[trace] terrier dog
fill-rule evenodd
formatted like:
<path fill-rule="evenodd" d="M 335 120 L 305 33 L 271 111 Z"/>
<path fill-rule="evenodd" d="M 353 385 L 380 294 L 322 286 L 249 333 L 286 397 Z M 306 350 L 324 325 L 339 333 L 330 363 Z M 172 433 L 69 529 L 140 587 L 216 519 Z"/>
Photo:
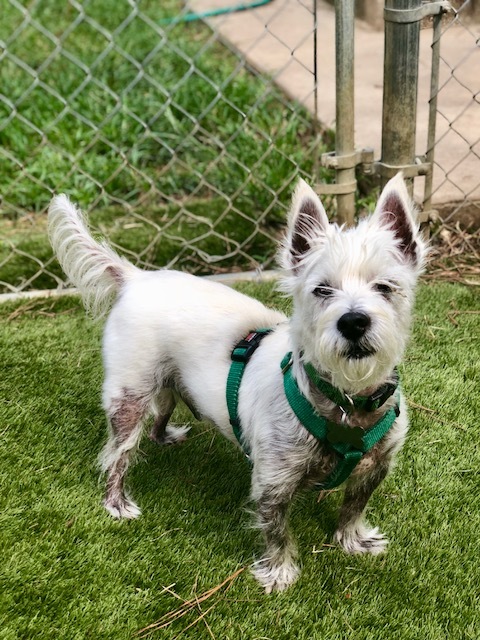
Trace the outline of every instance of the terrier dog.
<path fill-rule="evenodd" d="M 125 492 L 124 482 L 131 455 L 139 441 L 146 418 L 155 416 L 151 438 L 161 444 L 183 441 L 189 429 L 168 424 L 177 401 L 181 399 L 196 415 L 215 424 L 226 437 L 235 442 L 233 425 L 236 419 L 239 438 L 252 463 L 251 497 L 256 504 L 256 519 L 265 541 L 265 552 L 251 569 L 267 593 L 289 587 L 299 575 L 296 548 L 287 526 L 288 508 L 299 488 L 321 486 L 336 473 L 339 483 L 345 479 L 338 469 L 347 459 L 346 448 L 359 453 L 347 481 L 335 541 L 348 553 L 381 553 L 387 545 L 386 537 L 366 523 L 363 512 L 372 493 L 386 475 L 405 439 L 408 423 L 405 401 L 396 384 L 395 366 L 401 361 L 408 337 L 416 282 L 424 263 L 426 248 L 415 220 L 415 212 L 400 174 L 386 185 L 373 214 L 350 229 L 331 224 L 317 195 L 302 179 L 296 188 L 280 255 L 283 270 L 282 289 L 293 297 L 293 312 L 290 318 L 222 284 L 172 270 L 142 271 L 91 236 L 81 213 L 64 194 L 54 198 L 49 209 L 49 233 L 53 247 L 67 276 L 80 291 L 86 308 L 96 317 L 102 317 L 114 303 L 106 321 L 103 340 L 104 379 L 103 404 L 109 422 L 109 437 L 100 459 L 107 476 L 104 506 L 115 518 L 136 518 L 141 510 Z M 252 354 L 236 387 L 237 401 L 234 421 L 227 405 L 226 390 L 235 345 L 258 328 L 270 328 Z M 297 404 L 304 404 L 331 434 L 323 439 L 304 426 Z M 367 448 L 361 445 L 374 430 L 377 440 Z M 394 417 L 379 437 L 378 430 L 390 413 Z M 288 398 L 286 376 L 295 392 L 298 400 Z M 348 444 L 355 431 L 361 444 Z"/>

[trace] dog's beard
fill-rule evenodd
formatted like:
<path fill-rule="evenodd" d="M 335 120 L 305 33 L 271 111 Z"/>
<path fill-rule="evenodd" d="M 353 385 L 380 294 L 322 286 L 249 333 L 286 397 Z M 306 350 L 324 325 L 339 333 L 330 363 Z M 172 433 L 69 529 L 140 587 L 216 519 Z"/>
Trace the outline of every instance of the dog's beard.
<path fill-rule="evenodd" d="M 383 328 L 382 335 L 372 330 L 358 341 L 349 341 L 345 339 L 334 329 L 322 332 L 315 344 L 315 359 L 318 369 L 329 377 L 332 384 L 348 393 L 356 394 L 368 388 L 375 387 L 383 383 L 401 359 L 405 341 L 404 337 L 394 330 L 394 325 Z"/>
<path fill-rule="evenodd" d="M 333 385 L 349 393 L 356 394 L 368 388 L 377 386 L 382 383 L 394 367 L 388 359 L 378 358 L 383 354 L 367 352 L 367 350 L 361 350 L 361 357 L 357 357 L 360 353 L 357 346 L 353 354 L 341 352 L 335 352 L 323 355 L 321 368 L 330 378 Z"/>

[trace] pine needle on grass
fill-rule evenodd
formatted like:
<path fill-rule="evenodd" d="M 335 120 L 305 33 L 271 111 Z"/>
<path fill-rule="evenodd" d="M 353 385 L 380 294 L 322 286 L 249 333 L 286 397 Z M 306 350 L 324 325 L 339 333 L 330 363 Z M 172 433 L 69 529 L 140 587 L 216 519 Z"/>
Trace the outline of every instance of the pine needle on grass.
<path fill-rule="evenodd" d="M 435 419 L 442 424 L 447 424 L 452 426 L 463 431 L 466 431 L 465 427 L 460 424 L 459 423 L 440 416 L 438 411 L 432 409 L 416 403 L 408 399 L 407 400 L 407 404 L 411 407 L 418 410 L 423 411 L 435 416 Z"/>
<path fill-rule="evenodd" d="M 454 310 L 452 311 L 447 313 L 447 316 L 450 321 L 454 326 L 458 326 L 458 323 L 456 319 L 458 315 L 466 314 L 467 315 L 478 315 L 480 314 L 480 310 Z"/>
<path fill-rule="evenodd" d="M 202 612 L 200 605 L 207 600 L 219 592 L 225 587 L 225 593 L 230 588 L 233 582 L 245 569 L 245 567 L 241 567 L 219 584 L 206 591 L 202 594 L 184 602 L 180 606 L 165 614 L 157 621 L 149 625 L 138 631 L 136 635 L 141 638 L 147 637 L 154 632 L 168 627 L 191 611 L 196 608 L 200 611 L 200 615 L 182 631 L 182 633 L 202 620 L 206 623 L 207 628 L 214 637 L 206 622 L 205 617 L 213 608 L 219 602 L 214 602 L 206 611 Z M 169 586 L 164 589 L 176 598 L 181 599 Z"/>

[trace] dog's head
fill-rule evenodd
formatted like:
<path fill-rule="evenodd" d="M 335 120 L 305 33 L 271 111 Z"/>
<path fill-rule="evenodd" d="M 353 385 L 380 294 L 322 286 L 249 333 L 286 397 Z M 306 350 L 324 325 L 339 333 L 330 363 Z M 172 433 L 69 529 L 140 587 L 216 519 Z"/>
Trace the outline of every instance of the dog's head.
<path fill-rule="evenodd" d="M 293 198 L 286 237 L 281 250 L 281 262 L 284 269 L 283 289 L 292 295 L 294 302 L 292 323 L 294 347 L 321 372 L 328 374 L 333 384 L 348 393 L 354 394 L 383 383 L 402 358 L 408 335 L 416 281 L 423 268 L 427 246 L 419 233 L 414 210 L 402 177 L 398 175 L 387 184 L 381 195 L 374 213 L 353 228 L 344 228 L 330 223 L 317 194 L 301 179 Z"/>

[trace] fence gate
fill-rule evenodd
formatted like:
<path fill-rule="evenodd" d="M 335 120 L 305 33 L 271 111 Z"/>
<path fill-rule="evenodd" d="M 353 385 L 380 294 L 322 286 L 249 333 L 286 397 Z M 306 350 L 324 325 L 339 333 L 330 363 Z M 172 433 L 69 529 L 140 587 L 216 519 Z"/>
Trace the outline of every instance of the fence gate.
<path fill-rule="evenodd" d="M 336 185 L 317 185 L 318 193 L 336 193 L 338 203 L 337 210 L 340 221 L 352 223 L 355 215 L 354 196 L 357 186 L 355 168 L 365 173 L 378 175 L 382 185 L 401 169 L 413 194 L 413 179 L 424 175 L 423 188 L 414 189 L 417 199 L 422 205 L 421 219 L 425 222 L 431 217 L 434 207 L 441 208 L 445 220 L 451 219 L 459 212 L 467 212 L 467 221 L 478 226 L 480 211 L 480 167 L 478 162 L 480 146 L 480 80 L 477 71 L 480 67 L 479 24 L 471 21 L 476 15 L 480 20 L 480 10 L 471 2 L 457 2 L 457 9 L 448 1 L 386 0 L 383 12 L 385 34 L 381 155 L 375 162 L 373 148 L 356 149 L 354 142 L 354 4 L 346 0 L 336 0 L 336 118 L 337 132 L 335 152 L 322 155 L 322 163 L 336 170 Z M 419 64 L 424 64 L 428 58 L 430 81 L 425 127 L 427 133 L 424 140 L 425 150 L 419 154 L 416 128 L 418 99 Z M 456 96 L 452 99 L 452 92 L 461 90 L 461 104 Z M 446 52 L 442 52 L 442 43 L 449 46 Z M 442 132 L 437 135 L 437 123 Z"/>

